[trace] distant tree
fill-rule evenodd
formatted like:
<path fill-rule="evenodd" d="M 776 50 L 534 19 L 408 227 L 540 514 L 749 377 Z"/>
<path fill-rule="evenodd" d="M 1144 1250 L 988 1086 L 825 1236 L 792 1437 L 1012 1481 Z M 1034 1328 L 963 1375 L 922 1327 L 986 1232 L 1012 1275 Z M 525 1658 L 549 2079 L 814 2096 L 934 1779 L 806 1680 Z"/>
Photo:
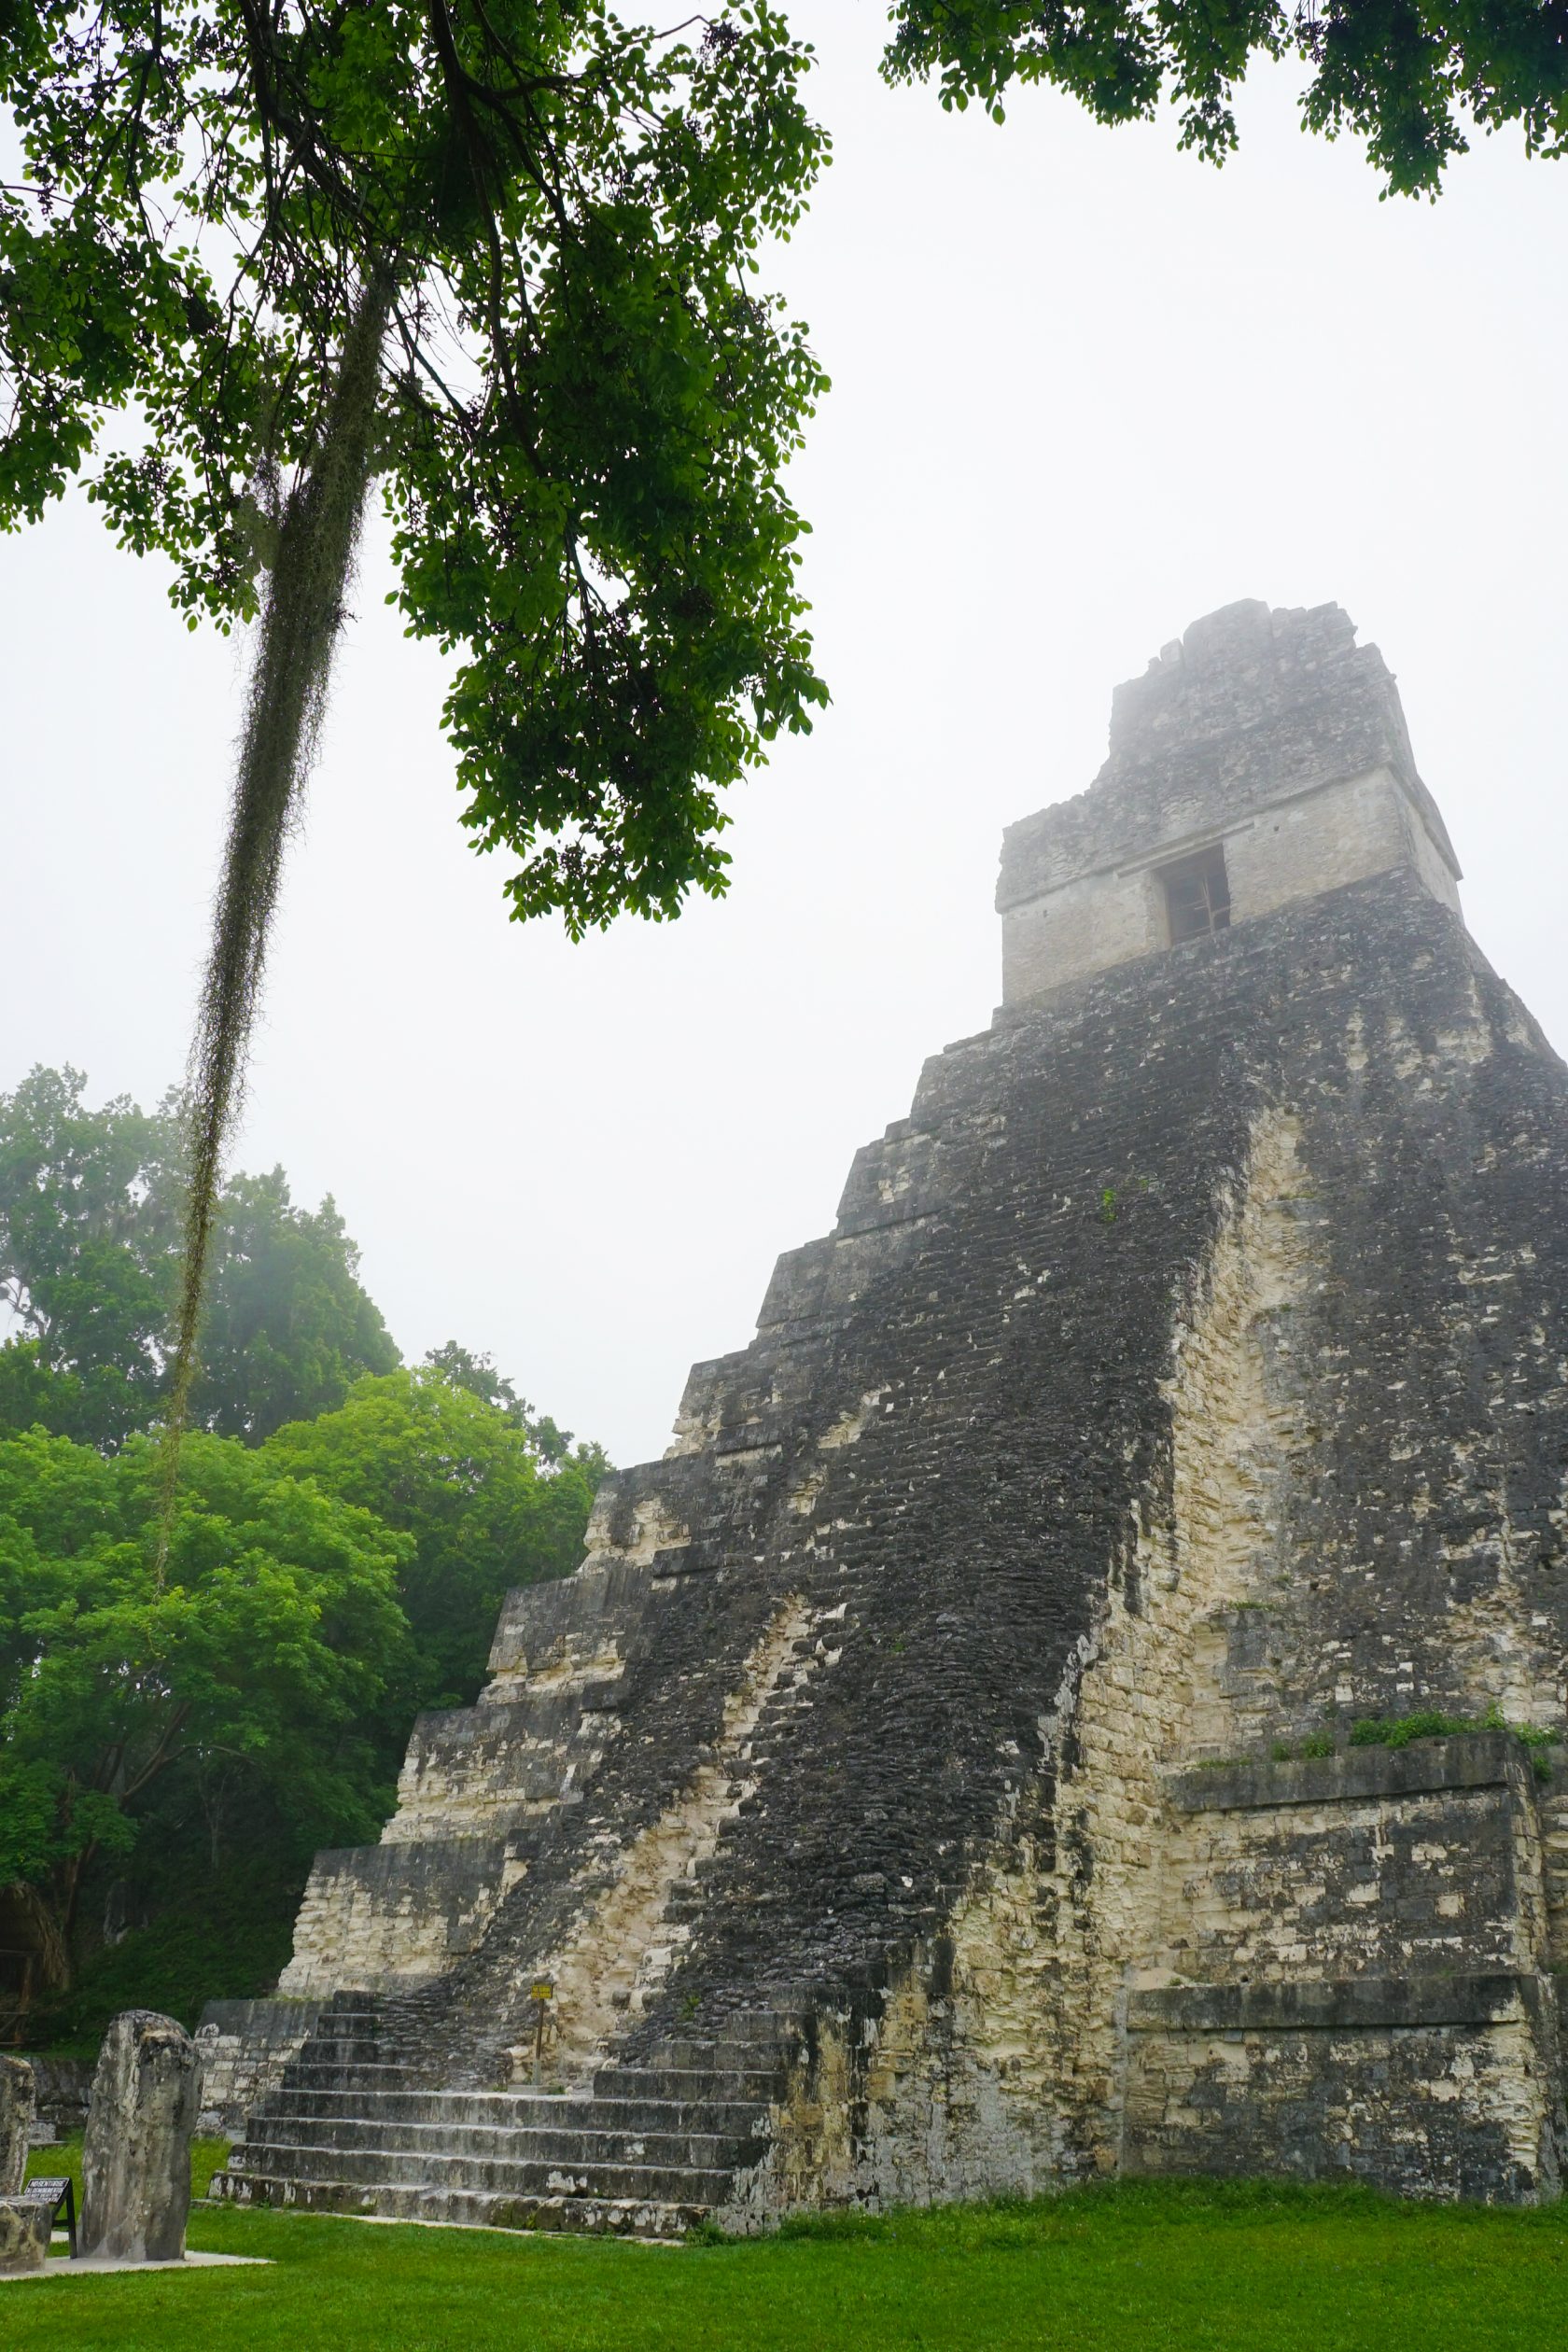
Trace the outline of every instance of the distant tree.
<path fill-rule="evenodd" d="M 201 1426 L 257 1442 L 285 1423 L 338 1407 L 364 1372 L 390 1372 L 400 1360 L 380 1313 L 358 1281 L 359 1255 L 329 1195 L 315 1212 L 295 1207 L 282 1169 L 265 1176 L 234 1175 L 219 1197 L 203 1352 L 192 1401 L 192 1417 Z"/>
<path fill-rule="evenodd" d="M 157 1573 L 158 1462 L 150 1444 L 134 1439 L 116 1458 L 38 1431 L 0 1440 L 0 1898 L 28 1924 L 43 1990 L 58 1994 L 70 1983 L 80 1892 L 95 1859 L 132 1855 L 142 1819 L 168 1777 L 224 1765 L 291 1825 L 296 1848 L 374 1837 L 391 1796 L 384 1746 L 375 1734 L 385 1690 L 408 1677 L 408 1636 L 395 1585 L 410 1546 L 365 1512 L 293 1477 L 277 1461 L 227 1440 L 193 1435 L 166 1565 Z"/>
<path fill-rule="evenodd" d="M 175 601 L 192 620 L 261 617 L 193 1062 L 187 1262 L 176 1323 L 170 1476 L 192 1367 L 205 1261 L 289 824 L 321 718 L 369 484 L 378 479 L 394 525 L 395 598 L 410 632 L 459 655 L 444 713 L 476 845 L 522 861 L 504 887 L 518 917 L 558 908 L 574 935 L 623 911 L 670 917 L 692 888 L 723 890 L 721 793 L 780 729 L 803 729 L 826 692 L 813 672 L 796 573 L 801 525 L 781 478 L 823 380 L 798 328 L 753 287 L 762 240 L 789 234 L 826 151 L 799 98 L 810 55 L 764 0 L 660 29 L 623 22 L 603 0 L 34 0 L 0 14 L 0 100 L 20 133 L 21 161 L 0 199 L 0 527 L 36 518 L 91 458 L 90 492 L 126 547 L 170 559 Z"/>
<path fill-rule="evenodd" d="M 1347 130 L 1364 138 L 1389 192 L 1436 195 L 1447 165 L 1466 149 L 1465 121 L 1486 133 L 1518 123 L 1529 154 L 1557 158 L 1568 145 L 1568 10 L 1560 0 L 1430 0 L 1420 7 L 1400 0 L 1113 0 L 1100 7 L 1063 6 L 1063 0 L 895 0 L 884 71 L 893 82 L 936 77 L 945 107 L 981 104 L 1000 120 L 1010 85 L 1049 82 L 1077 98 L 1104 124 L 1151 118 L 1168 97 L 1179 109 L 1181 144 L 1218 162 L 1238 145 L 1233 93 L 1253 57 L 1296 56 L 1312 69 L 1301 104 L 1305 127 L 1333 138 Z"/>
<path fill-rule="evenodd" d="M 82 1072 L 37 1069 L 0 1103 L 0 1294 L 16 1327 L 0 1352 L 0 1431 L 40 1426 L 100 1446 L 115 1446 L 165 1410 L 185 1208 L 184 1133 L 175 1100 L 147 1115 L 124 1096 L 89 1110 Z M 203 1369 L 191 1406 L 198 1424 L 256 1443 L 283 1422 L 340 1405 L 361 1374 L 392 1370 L 399 1354 L 357 1278 L 358 1255 L 330 1198 L 315 1212 L 295 1208 L 281 1169 L 265 1176 L 237 1175 L 219 1197 Z"/>
<path fill-rule="evenodd" d="M 519 1396 L 511 1380 L 499 1373 L 490 1353 L 472 1351 L 453 1340 L 427 1351 L 424 1364 L 453 1386 L 478 1396 L 520 1427 L 528 1427 L 532 1408 Z"/>
<path fill-rule="evenodd" d="M 427 1352 L 423 1362 L 454 1385 L 479 1396 L 526 1432 L 540 1459 L 553 1463 L 567 1457 L 573 1447 L 573 1432 L 562 1430 L 549 1416 L 537 1416 L 532 1405 L 519 1396 L 511 1379 L 499 1374 L 490 1354 L 471 1351 L 451 1340 Z M 576 1449 L 579 1461 L 596 1466 L 595 1475 L 600 1477 L 609 1466 L 608 1457 L 598 1446 L 586 1442 Z"/>
<path fill-rule="evenodd" d="M 270 1463 L 374 1513 L 385 1524 L 413 1538 L 413 1550 L 399 1568 L 399 1590 L 414 1638 L 413 1679 L 426 1705 L 467 1703 L 483 1681 L 500 1602 L 511 1586 L 567 1574 L 578 1564 L 594 1494 L 607 1463 L 596 1446 L 547 1452 L 505 1382 L 511 1407 L 478 1393 L 451 1368 L 487 1362 L 451 1347 L 437 1352 L 447 1362 L 358 1381 L 342 1409 L 279 1430 L 262 1449 Z"/>
<path fill-rule="evenodd" d="M 152 1416 L 161 1383 L 181 1227 L 178 1138 L 169 1119 L 147 1115 L 124 1096 L 88 1110 L 82 1072 L 35 1068 L 13 1093 L 0 1098 L 0 1295 L 14 1322 L 14 1335 L 0 1354 L 0 1426 L 22 1429 L 36 1421 L 93 1442 L 115 1443 Z"/>

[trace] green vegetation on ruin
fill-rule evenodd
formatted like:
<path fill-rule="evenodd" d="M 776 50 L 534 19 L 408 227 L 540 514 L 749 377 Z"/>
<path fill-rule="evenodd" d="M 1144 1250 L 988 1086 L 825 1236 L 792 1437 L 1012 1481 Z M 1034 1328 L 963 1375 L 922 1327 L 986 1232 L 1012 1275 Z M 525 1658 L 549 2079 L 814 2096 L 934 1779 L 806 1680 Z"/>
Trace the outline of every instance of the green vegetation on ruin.
<path fill-rule="evenodd" d="M 1400 2204 L 1362 2189 L 1252 2183 L 1126 2182 L 1043 2201 L 796 2219 L 773 2238 L 665 2247 L 215 2209 L 192 2214 L 192 2247 L 268 2257 L 273 2269 L 67 2280 L 4 2289 L 7 2345 L 90 2352 L 275 2352 L 329 2345 L 337 2352 L 429 2352 L 453 2345 L 551 2352 L 882 2352 L 883 2347 L 969 2352 L 1502 2352 L 1555 2340 L 1568 2324 L 1568 2207 L 1493 2209 Z M 35 2168 L 62 2170 L 62 2150 L 38 2150 Z M 199 2178 L 217 2149 L 203 2143 Z"/>
<path fill-rule="evenodd" d="M 1422 1739 L 1455 1736 L 1497 1730 L 1508 1730 L 1533 1753 L 1539 1754 L 1557 1743 L 1557 1731 L 1506 1721 L 1499 1708 L 1493 1707 L 1478 1717 L 1452 1716 L 1438 1711 L 1428 1710 L 1393 1719 L 1360 1718 L 1351 1726 L 1348 1743 L 1351 1746 L 1377 1745 L 1398 1749 Z"/>
<path fill-rule="evenodd" d="M 1429 1708 L 1397 1718 L 1362 1717 L 1351 1723 L 1344 1743 L 1349 1748 L 1376 1746 L 1397 1750 L 1421 1741 L 1497 1731 L 1510 1732 L 1527 1751 L 1537 1779 L 1550 1781 L 1553 1771 L 1552 1751 L 1561 1743 L 1559 1729 L 1508 1721 L 1495 1704 L 1478 1716 L 1460 1716 Z M 1322 1727 L 1296 1743 L 1277 1741 L 1270 1751 L 1274 1761 L 1328 1757 L 1337 1752 L 1334 1730 Z"/>

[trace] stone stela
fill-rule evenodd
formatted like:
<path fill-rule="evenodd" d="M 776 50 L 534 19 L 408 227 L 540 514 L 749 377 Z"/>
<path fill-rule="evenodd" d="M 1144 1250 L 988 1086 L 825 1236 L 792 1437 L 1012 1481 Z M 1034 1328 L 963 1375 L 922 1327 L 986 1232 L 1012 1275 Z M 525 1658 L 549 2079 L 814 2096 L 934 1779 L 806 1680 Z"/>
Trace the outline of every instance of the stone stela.
<path fill-rule="evenodd" d="M 317 1856 L 276 1999 L 208 2010 L 208 2107 L 245 2126 L 218 2194 L 321 2209 L 667 2234 L 706 2213 L 755 2229 L 793 2206 L 1019 2193 L 1120 2172 L 1349 2177 L 1421 2197 L 1530 2201 L 1559 2194 L 1567 2139 L 1556 1986 L 1568 1964 L 1568 1775 L 1561 1747 L 1567 1645 L 1568 1072 L 1463 929 L 1452 846 L 1416 765 L 1392 675 L 1341 611 L 1242 603 L 1197 623 L 1113 699 L 1110 757 L 1095 784 L 1007 831 L 1001 874 L 1004 1000 L 990 1027 L 928 1061 L 910 1113 L 856 1156 L 833 1233 L 780 1258 L 749 1347 L 693 1369 L 667 1456 L 607 1482 L 576 1575 L 508 1597 L 478 1703 L 420 1717 L 381 1843 Z"/>
<path fill-rule="evenodd" d="M 183 2262 L 190 2195 L 190 2149 L 198 2110 L 200 2063 L 192 2039 L 175 2021 L 155 2012 L 131 2009 L 114 2018 L 105 2037 L 96 2067 L 83 2147 L 80 2249 L 83 2260 L 133 2264 Z"/>

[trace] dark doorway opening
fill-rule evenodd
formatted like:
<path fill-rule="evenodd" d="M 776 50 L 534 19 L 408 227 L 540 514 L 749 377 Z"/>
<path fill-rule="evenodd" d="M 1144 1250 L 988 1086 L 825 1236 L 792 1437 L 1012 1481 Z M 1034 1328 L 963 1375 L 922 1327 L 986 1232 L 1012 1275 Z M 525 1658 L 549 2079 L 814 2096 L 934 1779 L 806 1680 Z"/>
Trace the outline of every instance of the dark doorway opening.
<path fill-rule="evenodd" d="M 1230 927 L 1230 898 L 1223 848 L 1219 844 L 1161 869 L 1159 875 L 1165 893 L 1169 942 L 1172 946 Z"/>

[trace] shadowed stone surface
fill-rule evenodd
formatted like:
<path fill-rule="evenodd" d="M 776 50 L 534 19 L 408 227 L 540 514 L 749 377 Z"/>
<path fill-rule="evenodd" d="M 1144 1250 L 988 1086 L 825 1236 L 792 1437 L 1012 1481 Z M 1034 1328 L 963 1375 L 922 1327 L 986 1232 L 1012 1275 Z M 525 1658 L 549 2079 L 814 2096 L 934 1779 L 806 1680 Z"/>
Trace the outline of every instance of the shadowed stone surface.
<path fill-rule="evenodd" d="M 37 2104 L 37 2123 L 35 2127 L 34 2143 L 85 2129 L 94 2066 L 92 2062 L 48 2055 L 35 2055 L 32 2059 Z"/>
<path fill-rule="evenodd" d="M 83 2152 L 83 2199 L 79 2238 L 81 2255 L 133 2261 L 175 2261 L 183 2256 L 190 2196 L 190 2144 L 199 2107 L 200 2069 L 193 2040 L 175 2021 L 150 2011 L 132 2010 L 116 2017 L 105 2035 L 95 2073 Z"/>

